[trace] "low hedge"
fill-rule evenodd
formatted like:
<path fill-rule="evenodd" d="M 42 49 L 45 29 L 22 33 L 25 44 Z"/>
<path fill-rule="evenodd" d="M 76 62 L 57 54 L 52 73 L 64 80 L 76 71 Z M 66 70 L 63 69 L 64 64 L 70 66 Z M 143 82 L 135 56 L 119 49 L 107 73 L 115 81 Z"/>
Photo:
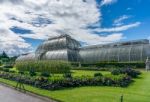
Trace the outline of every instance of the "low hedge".
<path fill-rule="evenodd" d="M 90 77 L 89 76 L 75 77 L 67 78 L 69 77 L 63 77 L 55 79 L 51 79 L 51 80 L 47 78 L 43 77 L 37 77 L 39 78 L 27 76 L 24 75 L 22 76 L 20 81 L 25 84 L 31 85 L 39 88 L 50 90 L 56 90 L 60 89 L 76 87 L 85 86 L 114 86 L 123 87 L 127 87 L 132 81 L 131 77 L 127 76 L 129 75 L 122 74 L 120 75 L 108 75 L 104 76 Z M 20 80 L 19 79 L 20 75 L 12 73 L 4 72 L 0 72 L 0 77 L 6 79 L 16 81 Z"/>
<path fill-rule="evenodd" d="M 100 62 L 102 63 L 97 63 L 96 66 L 101 67 L 113 66 L 118 67 L 126 67 L 139 68 L 145 68 L 145 63 L 143 62 Z"/>
<path fill-rule="evenodd" d="M 104 68 L 109 67 L 107 68 L 112 67 L 121 67 L 119 68 L 126 67 L 139 68 L 145 68 L 145 63 L 143 62 L 97 62 L 99 63 L 91 64 L 82 64 L 83 67 L 94 67 L 92 66 L 97 67 L 106 67 Z"/>
<path fill-rule="evenodd" d="M 18 70 L 22 72 L 26 71 L 31 72 L 31 71 L 34 72 L 44 72 L 53 73 L 51 74 L 56 73 L 65 73 L 70 72 L 71 66 L 69 62 L 63 61 L 47 60 L 43 60 L 39 61 L 17 61 L 15 65 L 15 66 Z"/>
<path fill-rule="evenodd" d="M 109 71 L 113 68 L 106 68 L 91 66 L 93 67 L 72 67 L 72 70 L 83 70 L 96 71 Z"/>
<path fill-rule="evenodd" d="M 137 78 L 139 74 L 140 76 L 141 72 L 139 71 L 134 70 L 130 68 L 120 68 L 118 69 L 113 69 L 111 72 L 111 74 L 115 75 L 124 74 L 128 74 L 126 75 L 130 76 L 134 78 Z"/>

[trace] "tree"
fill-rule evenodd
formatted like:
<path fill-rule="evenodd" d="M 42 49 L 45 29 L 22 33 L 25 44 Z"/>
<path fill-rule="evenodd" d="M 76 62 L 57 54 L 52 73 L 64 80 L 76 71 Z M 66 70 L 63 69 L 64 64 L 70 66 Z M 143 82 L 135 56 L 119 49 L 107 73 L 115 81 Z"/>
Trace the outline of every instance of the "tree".
<path fill-rule="evenodd" d="M 0 60 L 4 63 L 5 62 L 9 62 L 9 57 L 5 52 L 4 50 L 3 52 L 0 56 Z"/>
<path fill-rule="evenodd" d="M 4 50 L 1 56 L 1 58 L 9 58 L 7 54 L 6 54 Z"/>

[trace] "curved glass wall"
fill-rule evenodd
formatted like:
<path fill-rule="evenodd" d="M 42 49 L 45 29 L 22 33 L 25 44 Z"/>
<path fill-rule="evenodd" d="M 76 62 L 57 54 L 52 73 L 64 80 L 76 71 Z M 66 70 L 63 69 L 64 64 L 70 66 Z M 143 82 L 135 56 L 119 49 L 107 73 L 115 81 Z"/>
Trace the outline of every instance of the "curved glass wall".
<path fill-rule="evenodd" d="M 55 50 L 57 51 L 53 50 L 55 51 L 51 51 L 45 52 L 47 53 L 43 56 L 44 57 L 40 59 L 51 60 L 68 60 L 67 51 L 68 50 Z"/>
<path fill-rule="evenodd" d="M 20 56 L 15 60 L 17 61 L 21 61 L 32 60 L 36 60 L 35 53 L 30 53 L 32 54 L 28 54 Z"/>
<path fill-rule="evenodd" d="M 78 58 L 79 54 L 78 56 L 78 50 L 80 46 L 80 43 L 77 41 L 71 38 L 70 36 L 66 35 L 62 35 L 62 36 L 51 38 L 43 42 L 37 49 L 35 53 L 36 54 L 36 58 L 40 60 L 65 60 L 72 61 L 76 62 Z"/>
<path fill-rule="evenodd" d="M 148 44 L 138 44 L 136 45 L 130 45 L 120 46 L 104 48 L 103 47 L 99 48 L 98 47 L 92 48 L 87 48 L 83 49 L 81 48 L 79 52 L 80 56 L 81 63 L 94 63 L 104 61 L 113 61 L 122 62 L 139 61 L 146 61 L 144 60 L 148 57 L 150 57 L 150 45 Z"/>
<path fill-rule="evenodd" d="M 124 42 L 113 43 L 109 44 L 101 45 L 95 45 L 83 47 L 80 47 L 80 43 L 74 39 L 67 35 L 62 35 L 57 37 L 51 38 L 45 41 L 40 45 L 39 46 L 35 52 L 35 53 L 20 56 L 17 60 L 23 61 L 26 60 L 64 60 L 73 62 L 90 63 L 95 63 L 105 61 L 114 61 L 121 62 L 140 61 L 145 61 L 147 57 L 150 57 L 150 45 L 148 40 L 139 40 Z"/>

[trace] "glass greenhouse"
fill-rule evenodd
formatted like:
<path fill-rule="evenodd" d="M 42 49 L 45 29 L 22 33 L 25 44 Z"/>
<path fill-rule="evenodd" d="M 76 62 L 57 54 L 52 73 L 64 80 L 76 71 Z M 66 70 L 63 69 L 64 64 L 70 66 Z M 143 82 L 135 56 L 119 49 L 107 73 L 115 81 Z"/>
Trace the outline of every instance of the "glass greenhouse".
<path fill-rule="evenodd" d="M 81 46 L 79 42 L 72 38 L 68 35 L 61 35 L 61 36 L 50 38 L 42 43 L 37 49 L 34 53 L 23 55 L 17 58 L 18 61 L 31 60 L 64 60 L 72 62 L 88 63 L 91 64 L 103 61 L 115 61 L 120 62 L 145 61 L 147 57 L 150 57 L 150 47 L 149 40 L 143 39 L 145 40 L 139 40 L 124 42 L 113 43 L 109 44 L 101 45 L 94 45 L 82 47 Z"/>

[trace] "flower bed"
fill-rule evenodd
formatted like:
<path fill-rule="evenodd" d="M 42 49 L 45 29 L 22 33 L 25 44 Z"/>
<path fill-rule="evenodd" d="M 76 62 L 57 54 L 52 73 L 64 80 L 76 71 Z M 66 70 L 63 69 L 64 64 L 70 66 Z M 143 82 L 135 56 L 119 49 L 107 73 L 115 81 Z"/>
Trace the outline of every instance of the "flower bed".
<path fill-rule="evenodd" d="M 89 76 L 76 77 L 68 78 L 63 77 L 50 79 L 43 77 L 34 77 L 22 75 L 21 80 L 22 83 L 26 84 L 40 88 L 50 90 L 55 90 L 67 88 L 70 88 L 84 86 L 112 86 L 123 87 L 127 87 L 132 81 L 131 77 L 128 77 L 130 76 L 123 74 L 119 74 L 121 75 L 113 75 L 97 76 L 93 77 Z M 19 74 L 4 72 L 0 72 L 0 77 L 6 79 L 16 81 L 18 81 L 20 76 Z"/>
<path fill-rule="evenodd" d="M 113 69 L 111 72 L 111 74 L 115 75 L 124 74 L 128 74 L 126 75 L 130 76 L 134 78 L 137 78 L 139 74 L 140 75 L 141 74 L 140 71 L 137 71 L 130 68 L 120 68 L 118 69 Z"/>

